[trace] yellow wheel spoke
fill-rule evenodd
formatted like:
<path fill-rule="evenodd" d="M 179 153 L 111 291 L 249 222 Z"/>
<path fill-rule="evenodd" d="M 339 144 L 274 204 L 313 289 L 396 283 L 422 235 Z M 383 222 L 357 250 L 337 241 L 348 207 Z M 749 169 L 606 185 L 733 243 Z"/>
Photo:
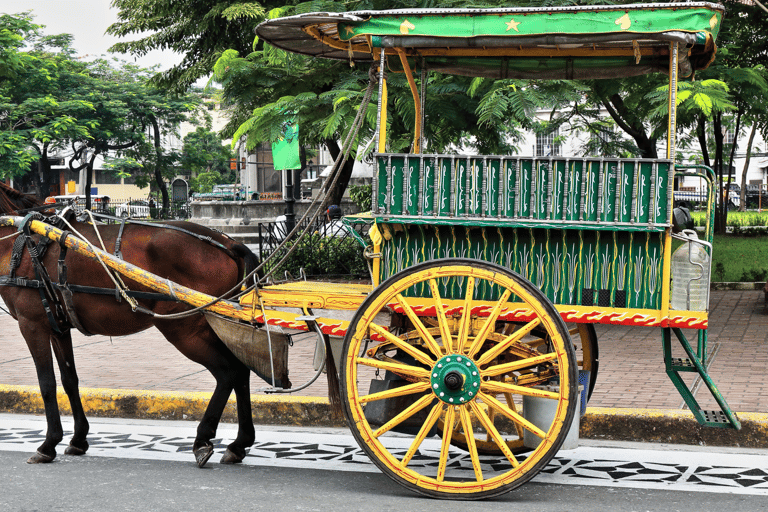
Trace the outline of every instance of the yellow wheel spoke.
<path fill-rule="evenodd" d="M 452 343 L 452 337 L 446 316 L 445 315 L 445 311 L 438 287 L 438 282 L 434 279 L 430 279 L 429 284 L 431 291 L 438 321 L 441 336 L 443 341 L 443 345 L 449 354 L 453 350 Z"/>
<path fill-rule="evenodd" d="M 406 375 L 423 379 L 428 379 L 430 374 L 428 369 L 397 363 L 382 361 L 374 359 L 358 357 L 355 361 L 359 364 L 390 371 L 400 375 Z"/>
<path fill-rule="evenodd" d="M 365 403 L 390 398 L 412 394 L 426 391 L 430 389 L 430 386 L 428 382 L 418 382 L 416 383 L 410 384 L 383 391 L 370 394 L 359 397 L 359 402 Z"/>
<path fill-rule="evenodd" d="M 469 404 L 476 416 L 480 421 L 483 426 L 490 435 L 493 440 L 511 463 L 513 467 L 518 467 L 519 463 L 498 431 L 495 427 L 490 419 L 477 403 L 477 401 L 473 400 Z"/>
<path fill-rule="evenodd" d="M 459 324 L 457 344 L 456 352 L 460 354 L 464 353 L 465 344 L 468 337 L 471 323 L 471 313 L 474 291 L 475 279 L 471 277 L 468 279 L 462 316 Z"/>
<path fill-rule="evenodd" d="M 444 480 L 449 452 L 451 439 L 453 431 L 453 427 L 455 419 L 455 411 L 454 407 L 450 406 L 446 409 L 445 420 L 445 427 L 443 431 L 442 441 L 439 461 L 438 466 L 437 479 L 438 483 Z"/>
<path fill-rule="evenodd" d="M 377 324 L 370 324 L 369 328 L 376 333 L 382 336 L 388 341 L 410 355 L 423 364 L 430 366 L 430 367 L 434 365 L 435 361 L 423 352 L 417 349 L 412 345 L 396 336 Z"/>
<path fill-rule="evenodd" d="M 510 393 L 534 397 L 538 397 L 558 400 L 562 396 L 558 393 L 534 388 L 493 381 L 484 381 L 481 385 L 481 390 L 492 394 L 501 393 Z"/>
<path fill-rule="evenodd" d="M 496 321 L 508 299 L 511 296 L 512 290 L 506 289 L 491 311 L 483 326 L 479 331 L 468 353 L 468 357 L 472 358 L 479 350 L 489 334 L 494 330 Z"/>
<path fill-rule="evenodd" d="M 438 402 L 432 409 L 431 411 L 408 450 L 401 461 L 403 467 L 407 466 L 410 461 L 417 451 L 419 447 L 435 424 L 441 415 L 443 405 L 442 402 Z"/>
<path fill-rule="evenodd" d="M 460 421 L 466 438 L 467 450 L 470 455 L 475 476 L 478 482 L 483 482 L 483 475 L 475 442 L 471 419 L 469 412 L 466 407 L 460 407 L 459 412 Z"/>
<path fill-rule="evenodd" d="M 511 394 L 509 393 L 504 393 L 503 395 L 507 404 L 507 407 L 512 411 L 517 413 L 517 407 Z M 514 423 L 518 436 L 522 439 L 523 435 L 523 431 L 522 426 L 518 423 Z"/>
<path fill-rule="evenodd" d="M 502 341 L 482 355 L 477 361 L 478 366 L 485 365 L 497 357 L 511 346 L 519 341 L 541 323 L 541 318 L 536 318 L 525 325 L 520 329 L 508 336 Z"/>
<path fill-rule="evenodd" d="M 430 404 L 434 400 L 434 396 L 431 393 L 423 397 L 404 410 L 378 429 L 373 433 L 373 437 L 378 437 L 387 432 L 413 415 Z"/>
<path fill-rule="evenodd" d="M 530 422 L 518 413 L 511 410 L 492 396 L 480 393 L 477 395 L 488 405 L 491 410 L 495 410 L 497 411 L 511 420 L 517 425 L 519 425 L 543 439 L 545 438 L 546 433 Z"/>
<path fill-rule="evenodd" d="M 481 373 L 484 377 L 500 375 L 533 366 L 548 362 L 557 359 L 557 353 L 551 353 L 502 364 L 500 365 L 491 366 L 481 371 Z"/>
<path fill-rule="evenodd" d="M 406 315 L 412 322 L 419 335 L 424 341 L 426 345 L 434 355 L 438 358 L 442 356 L 442 351 L 437 343 L 403 296 L 399 293 L 396 297 L 397 301 L 403 309 Z"/>

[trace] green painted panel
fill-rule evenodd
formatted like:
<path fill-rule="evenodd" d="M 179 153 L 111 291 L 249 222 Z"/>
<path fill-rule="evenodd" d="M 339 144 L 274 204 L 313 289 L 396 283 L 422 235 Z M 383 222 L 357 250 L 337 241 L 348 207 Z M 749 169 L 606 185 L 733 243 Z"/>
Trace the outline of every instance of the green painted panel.
<path fill-rule="evenodd" d="M 501 170 L 502 160 L 494 158 L 488 160 L 486 168 L 486 179 L 484 205 L 483 213 L 487 216 L 498 216 L 500 211 L 499 202 L 500 189 L 503 184 L 501 180 Z"/>
<path fill-rule="evenodd" d="M 566 160 L 555 160 L 552 164 L 552 175 L 553 177 L 551 185 L 552 192 L 551 196 L 550 213 L 549 218 L 553 220 L 564 220 L 564 214 L 563 205 L 566 194 Z"/>
<path fill-rule="evenodd" d="M 636 163 L 631 161 L 620 162 L 618 181 L 620 204 L 618 214 L 618 220 L 621 222 L 631 222 L 633 213 L 632 208 L 633 206 L 632 201 L 634 188 L 635 172 Z"/>
<path fill-rule="evenodd" d="M 377 160 L 378 165 L 377 186 L 378 190 L 373 193 L 377 193 L 377 206 L 385 211 L 388 211 L 387 196 L 388 198 L 387 189 L 388 174 L 387 169 L 388 158 L 380 156 Z"/>
<path fill-rule="evenodd" d="M 518 216 L 522 218 L 532 218 L 532 199 L 533 161 L 529 159 L 521 159 L 519 167 L 518 182 L 518 195 L 519 199 Z"/>
<path fill-rule="evenodd" d="M 653 187 L 653 164 L 650 162 L 641 162 L 638 177 L 635 196 L 636 196 L 637 208 L 636 218 L 638 223 L 648 223 L 651 218 L 650 211 L 651 213 L 650 203 Z"/>
<path fill-rule="evenodd" d="M 419 206 L 419 182 L 421 159 L 415 157 L 407 158 L 407 173 L 406 177 L 407 189 L 405 210 L 408 215 L 417 215 Z"/>
<path fill-rule="evenodd" d="M 391 176 L 391 187 L 388 191 L 389 197 L 388 205 L 389 204 L 388 213 L 396 215 L 403 214 L 403 200 L 405 168 L 405 157 L 401 156 L 391 156 L 391 166 L 390 170 Z"/>
<path fill-rule="evenodd" d="M 594 222 L 598 219 L 598 207 L 600 176 L 601 165 L 599 161 L 589 161 L 585 177 L 586 181 L 585 186 L 585 208 L 583 220 Z"/>
<path fill-rule="evenodd" d="M 516 202 L 519 196 L 517 192 L 518 178 L 518 161 L 513 159 L 508 159 L 504 161 L 504 171 L 505 175 L 503 201 L 503 211 L 505 216 L 512 218 L 516 216 L 516 210 L 515 208 Z"/>
<path fill-rule="evenodd" d="M 469 161 L 469 177 L 467 214 L 471 216 L 481 216 L 483 213 L 483 200 L 484 162 L 483 158 L 471 158 Z"/>
<path fill-rule="evenodd" d="M 580 219 L 580 214 L 583 204 L 583 195 L 581 191 L 581 186 L 584 173 L 584 162 L 581 160 L 571 160 L 569 163 L 566 198 L 567 196 L 567 205 L 565 213 L 565 219 L 571 221 L 576 221 Z"/>
<path fill-rule="evenodd" d="M 550 171 L 551 167 L 549 161 L 544 161 L 540 160 L 536 162 L 536 173 L 534 177 L 534 189 L 533 194 L 534 198 L 533 213 L 533 217 L 537 219 L 547 219 L 549 204 Z"/>
<path fill-rule="evenodd" d="M 432 214 L 435 210 L 435 179 L 436 175 L 435 170 L 435 159 L 431 158 L 424 159 L 423 180 L 423 193 L 422 212 L 425 214 Z"/>
<path fill-rule="evenodd" d="M 454 200 L 453 211 L 454 215 L 461 216 L 467 213 L 467 181 L 468 179 L 467 158 L 457 158 L 455 162 L 455 178 L 453 183 L 455 192 L 452 196 Z"/>
<path fill-rule="evenodd" d="M 610 232 L 552 229 L 479 228 L 468 226 L 439 226 L 393 225 L 389 231 L 394 235 L 382 247 L 383 258 L 380 278 L 385 279 L 397 271 L 421 262 L 439 258 L 466 257 L 497 263 L 523 275 L 542 291 L 554 304 L 571 305 L 587 305 L 602 308 L 628 308 L 659 309 L 661 302 L 661 261 L 663 234 L 638 232 Z M 440 283 L 441 296 L 448 298 L 463 298 L 466 283 L 447 280 Z M 496 300 L 499 296 L 499 289 L 487 285 L 476 289 L 474 298 L 478 300 Z M 430 296 L 427 287 L 412 290 L 415 295 Z"/>
<path fill-rule="evenodd" d="M 451 200 L 453 177 L 452 158 L 448 157 L 438 159 L 439 171 L 439 179 L 438 192 L 439 198 L 437 211 L 440 216 L 449 216 L 451 212 Z"/>
<path fill-rule="evenodd" d="M 655 197 L 655 222 L 659 223 L 666 222 L 669 217 L 670 201 L 668 190 L 669 180 L 669 163 L 659 163 L 656 178 L 656 189 L 657 193 Z"/>
<path fill-rule="evenodd" d="M 616 220 L 616 214 L 615 210 L 616 200 L 618 161 L 605 161 L 602 176 L 601 211 L 600 219 L 605 222 L 612 222 Z"/>

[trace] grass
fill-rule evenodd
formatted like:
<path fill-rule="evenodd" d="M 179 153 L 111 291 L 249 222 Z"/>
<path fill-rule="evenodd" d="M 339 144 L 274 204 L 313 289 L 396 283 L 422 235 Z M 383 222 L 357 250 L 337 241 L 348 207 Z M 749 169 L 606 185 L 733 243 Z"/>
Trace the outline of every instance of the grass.
<path fill-rule="evenodd" d="M 713 242 L 712 282 L 755 282 L 766 281 L 768 274 L 768 236 L 753 236 L 715 235 Z"/>
<path fill-rule="evenodd" d="M 727 221 L 727 226 L 768 226 L 768 210 L 761 212 L 752 211 L 740 212 L 736 211 L 728 212 Z M 692 217 L 696 226 L 704 226 L 705 212 L 692 212 Z"/>

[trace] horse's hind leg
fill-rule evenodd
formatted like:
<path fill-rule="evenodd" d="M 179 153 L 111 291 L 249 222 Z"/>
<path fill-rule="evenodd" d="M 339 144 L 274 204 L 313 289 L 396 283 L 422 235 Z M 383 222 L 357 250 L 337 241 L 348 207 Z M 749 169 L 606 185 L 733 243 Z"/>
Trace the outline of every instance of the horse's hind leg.
<path fill-rule="evenodd" d="M 251 446 L 255 440 L 255 432 L 252 421 L 252 414 L 250 398 L 250 371 L 238 361 L 239 365 L 234 389 L 236 398 L 239 428 L 237 437 L 228 447 L 220 462 L 223 464 L 232 464 L 241 462 L 245 457 L 247 448 Z"/>
<path fill-rule="evenodd" d="M 238 434 L 236 440 L 227 448 L 242 459 L 245 455 L 245 449 L 251 446 L 255 439 L 255 433 L 250 412 L 249 377 L 247 368 L 233 355 L 213 332 L 202 317 L 196 326 L 190 318 L 184 323 L 157 323 L 157 327 L 171 343 L 188 358 L 206 367 L 216 380 L 216 387 L 197 429 L 197 435 L 192 449 L 198 466 L 203 468 L 213 453 L 213 445 L 211 441 L 214 437 L 221 417 L 231 394 L 235 389 L 238 406 Z"/>
<path fill-rule="evenodd" d="M 63 334 L 52 337 L 52 345 L 60 370 L 62 385 L 69 399 L 74 421 L 74 433 L 69 445 L 65 450 L 65 454 L 72 455 L 84 455 L 89 447 L 87 440 L 89 425 L 83 408 L 79 391 L 79 381 L 76 370 L 74 359 L 71 331 L 67 331 Z"/>

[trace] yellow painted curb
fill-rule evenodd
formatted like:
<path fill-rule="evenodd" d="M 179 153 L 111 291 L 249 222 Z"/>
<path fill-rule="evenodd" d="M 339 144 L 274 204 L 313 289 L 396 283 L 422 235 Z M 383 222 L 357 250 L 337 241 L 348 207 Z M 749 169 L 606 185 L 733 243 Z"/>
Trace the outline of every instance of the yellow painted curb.
<path fill-rule="evenodd" d="M 212 394 L 205 392 L 181 392 L 113 389 L 81 388 L 80 395 L 86 415 L 93 417 L 108 417 L 199 421 L 204 413 Z M 311 426 L 343 426 L 343 419 L 332 415 L 329 401 L 324 398 L 280 395 L 251 395 L 251 402 L 254 424 L 281 424 Z M 35 386 L 0 385 L 0 412 L 41 415 L 45 412 L 39 388 Z M 62 387 L 57 387 L 57 400 L 62 414 L 71 415 L 70 403 Z M 237 422 L 236 404 L 233 395 L 225 408 L 222 421 Z"/>

